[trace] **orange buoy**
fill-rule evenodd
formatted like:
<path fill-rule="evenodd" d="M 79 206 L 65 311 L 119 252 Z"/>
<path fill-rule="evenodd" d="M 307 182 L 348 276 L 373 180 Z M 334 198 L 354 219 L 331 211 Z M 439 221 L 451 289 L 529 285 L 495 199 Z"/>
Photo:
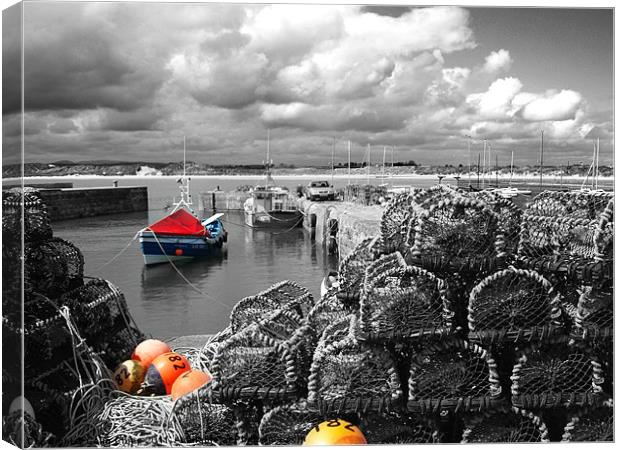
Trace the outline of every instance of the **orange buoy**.
<path fill-rule="evenodd" d="M 179 248 L 175 249 L 175 255 L 178 256 L 182 256 L 183 254 L 183 249 Z"/>
<path fill-rule="evenodd" d="M 129 394 L 135 394 L 139 389 L 145 378 L 146 368 L 140 361 L 132 360 L 127 360 L 120 364 L 115 371 L 113 377 L 118 389 Z"/>
<path fill-rule="evenodd" d="M 139 361 L 147 368 L 156 357 L 162 354 L 167 353 L 172 351 L 167 343 L 154 339 L 147 339 L 139 344 L 134 350 L 130 359 Z"/>
<path fill-rule="evenodd" d="M 358 427 L 346 421 L 339 419 L 333 419 L 321 423 L 315 426 L 306 436 L 303 445 L 358 445 L 367 444 L 366 439 Z"/>
<path fill-rule="evenodd" d="M 173 399 L 175 400 L 205 385 L 211 381 L 212 377 L 210 373 L 201 371 L 191 370 L 183 374 L 176 379 L 172 386 L 171 393 Z"/>
<path fill-rule="evenodd" d="M 179 376 L 191 370 L 190 364 L 184 356 L 174 352 L 169 352 L 158 356 L 153 360 L 147 371 L 145 379 L 145 384 L 154 390 L 154 392 L 159 395 L 170 394 L 173 384 Z"/>

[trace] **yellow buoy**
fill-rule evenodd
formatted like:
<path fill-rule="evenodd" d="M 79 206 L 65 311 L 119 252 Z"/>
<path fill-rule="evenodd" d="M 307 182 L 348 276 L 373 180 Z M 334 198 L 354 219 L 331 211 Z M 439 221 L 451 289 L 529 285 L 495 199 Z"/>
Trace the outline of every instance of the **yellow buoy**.
<path fill-rule="evenodd" d="M 139 389 L 144 380 L 146 372 L 145 366 L 141 362 L 134 360 L 127 360 L 120 364 L 114 373 L 113 377 L 119 390 L 131 394 L 135 394 Z"/>
<path fill-rule="evenodd" d="M 321 423 L 315 426 L 306 436 L 303 445 L 360 445 L 367 444 L 366 439 L 358 427 L 348 422 L 341 419 L 333 419 Z"/>

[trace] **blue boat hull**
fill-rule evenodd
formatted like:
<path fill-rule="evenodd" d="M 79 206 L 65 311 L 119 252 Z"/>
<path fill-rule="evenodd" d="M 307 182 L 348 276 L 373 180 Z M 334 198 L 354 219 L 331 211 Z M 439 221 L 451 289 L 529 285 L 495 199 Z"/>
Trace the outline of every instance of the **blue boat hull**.
<path fill-rule="evenodd" d="M 208 241 L 200 238 L 175 236 L 174 237 L 157 235 L 155 239 L 152 232 L 140 232 L 140 244 L 144 259 L 146 265 L 165 263 L 171 261 L 188 260 L 196 258 L 207 257 L 217 254 L 221 251 L 224 241 L 222 236 Z"/>

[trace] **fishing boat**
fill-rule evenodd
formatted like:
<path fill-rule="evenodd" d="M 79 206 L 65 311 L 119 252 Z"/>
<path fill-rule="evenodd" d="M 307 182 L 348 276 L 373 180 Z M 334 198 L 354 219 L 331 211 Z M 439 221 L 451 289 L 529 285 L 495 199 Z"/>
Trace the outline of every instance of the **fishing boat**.
<path fill-rule="evenodd" d="M 269 132 L 268 130 L 267 149 L 267 159 L 265 165 L 265 177 L 263 183 L 255 186 L 249 191 L 250 197 L 244 202 L 244 215 L 246 225 L 255 228 L 292 228 L 297 226 L 301 226 L 303 216 L 297 205 L 297 200 L 286 187 L 281 186 L 277 186 L 271 175 L 270 170 L 272 163 L 269 157 L 270 152 L 269 143 Z"/>
<path fill-rule="evenodd" d="M 223 213 L 216 214 L 204 220 L 200 219 L 195 213 L 192 207 L 192 200 L 189 191 L 190 178 L 185 175 L 185 140 L 184 143 L 184 166 L 183 176 L 178 180 L 181 196 L 179 202 L 173 202 L 174 207 L 168 215 L 144 228 L 138 232 L 140 244 L 146 266 L 175 261 L 185 261 L 215 255 L 220 252 L 227 239 L 228 232 L 224 229 L 221 219 Z"/>

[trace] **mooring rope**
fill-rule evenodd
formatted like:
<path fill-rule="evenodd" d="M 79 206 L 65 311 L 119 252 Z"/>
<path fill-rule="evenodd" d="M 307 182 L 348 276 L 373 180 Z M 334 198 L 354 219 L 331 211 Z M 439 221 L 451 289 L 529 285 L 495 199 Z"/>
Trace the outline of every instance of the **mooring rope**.
<path fill-rule="evenodd" d="M 104 267 L 111 263 L 128 249 L 131 245 L 137 238 L 139 234 L 139 232 L 137 232 L 132 239 L 128 242 L 124 248 L 119 251 L 119 252 L 108 261 L 101 265 L 95 269 L 94 268 L 94 272 L 98 272 L 100 270 Z"/>

